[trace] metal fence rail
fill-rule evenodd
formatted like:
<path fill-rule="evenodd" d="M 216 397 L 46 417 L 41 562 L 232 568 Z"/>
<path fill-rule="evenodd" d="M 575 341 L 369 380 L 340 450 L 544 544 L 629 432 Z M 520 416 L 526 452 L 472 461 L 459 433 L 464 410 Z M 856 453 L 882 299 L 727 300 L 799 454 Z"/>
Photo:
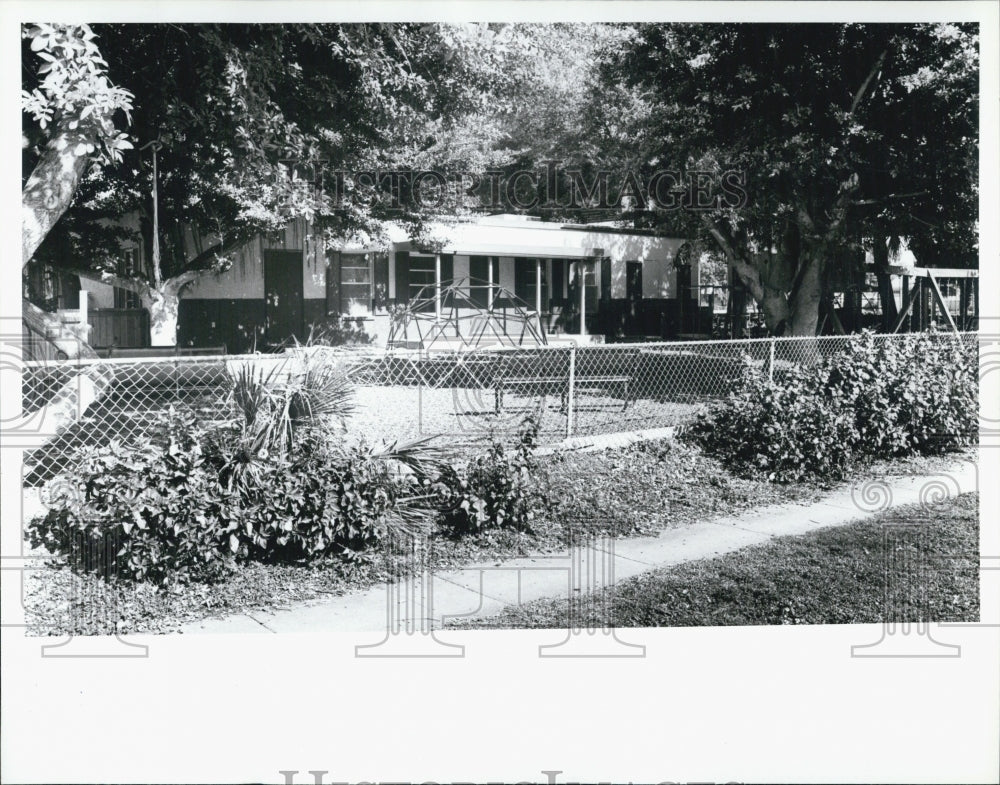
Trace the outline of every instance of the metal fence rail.
<path fill-rule="evenodd" d="M 442 445 L 458 451 L 480 443 L 487 437 L 512 438 L 529 414 L 538 422 L 540 444 L 552 444 L 569 436 L 617 432 L 683 424 L 705 403 L 722 398 L 749 365 L 770 376 L 845 349 L 858 335 L 814 338 L 777 338 L 719 341 L 568 345 L 436 352 L 354 352 L 320 347 L 296 350 L 319 362 L 339 364 L 355 384 L 357 407 L 347 424 L 349 436 L 375 442 L 438 434 Z M 112 379 L 104 392 L 69 428 L 25 456 L 27 482 L 37 483 L 72 469 L 73 455 L 82 446 L 155 437 L 163 428 L 163 419 L 170 411 L 191 413 L 206 423 L 233 417 L 230 399 L 233 372 L 247 363 L 269 367 L 292 367 L 300 358 L 266 355 L 27 362 L 22 373 L 22 409 L 27 413 L 41 409 L 78 374 L 96 364 Z M 978 333 L 935 333 L 934 340 L 955 342 L 972 349 L 978 343 Z M 877 341 L 903 341 L 907 335 L 878 335 Z"/>

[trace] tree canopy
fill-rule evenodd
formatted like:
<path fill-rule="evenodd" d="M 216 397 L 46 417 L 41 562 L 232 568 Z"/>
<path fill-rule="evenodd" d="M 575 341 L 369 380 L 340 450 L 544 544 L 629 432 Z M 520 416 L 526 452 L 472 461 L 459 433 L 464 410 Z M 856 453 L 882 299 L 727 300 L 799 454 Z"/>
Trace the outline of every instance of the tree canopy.
<path fill-rule="evenodd" d="M 644 99 L 654 123 L 643 120 L 642 127 L 654 143 L 646 166 L 675 169 L 681 172 L 737 170 L 745 174 L 747 203 L 698 213 L 704 230 L 722 246 L 733 268 L 762 306 L 772 331 L 813 334 L 825 280 L 842 258 L 866 244 L 902 237 L 925 264 L 974 265 L 977 257 L 978 41 L 976 25 L 784 24 L 728 24 L 724 25 L 647 25 L 606 63 L 605 79 L 628 82 Z"/>
<path fill-rule="evenodd" d="M 379 236 L 385 220 L 403 221 L 418 238 L 430 217 L 475 210 L 475 198 L 458 187 L 443 188 L 435 200 L 414 199 L 412 180 L 389 187 L 375 173 L 397 171 L 512 172 L 551 165 L 555 181 L 520 179 L 512 207 L 550 218 L 586 218 L 586 210 L 535 205 L 532 200 L 554 184 L 564 192 L 610 171 L 637 184 L 629 194 L 604 191 L 603 216 L 714 244 L 763 309 L 773 333 L 812 334 L 831 277 L 867 248 L 881 258 L 904 241 L 924 265 L 971 266 L 977 263 L 978 31 L 974 24 L 677 24 L 619 25 L 440 24 L 120 25 L 70 26 L 37 25 L 24 28 L 25 222 L 42 261 L 114 271 L 124 235 L 138 232 L 150 258 L 154 152 L 163 262 L 126 285 L 160 291 L 227 264 L 227 250 L 301 216 L 330 237 Z M 641 196 L 641 189 L 665 169 L 676 176 L 680 190 L 693 178 L 737 172 L 747 199 L 665 211 Z M 191 227 L 213 241 L 194 258 L 183 252 L 181 237 Z M 140 217 L 137 230 L 114 220 L 132 212 Z M 371 173 L 340 181 L 332 172 Z M 30 233 L 30 216 L 44 217 Z"/>
<path fill-rule="evenodd" d="M 158 147 L 158 196 L 164 247 L 164 277 L 217 264 L 226 250 L 259 232 L 274 230 L 296 217 L 309 217 L 322 230 L 342 235 L 360 232 L 378 233 L 379 222 L 393 207 L 379 190 L 364 194 L 363 183 L 348 195 L 314 187 L 319 177 L 332 170 L 371 171 L 451 165 L 474 169 L 484 166 L 491 146 L 471 143 L 465 122 L 503 89 L 504 33 L 484 26 L 409 25 L 95 25 L 92 32 L 108 62 L 108 78 L 132 93 L 130 137 L 135 145 L 118 167 L 96 159 L 83 179 L 65 223 L 49 242 L 50 258 L 86 255 L 113 261 L 123 228 L 102 226 L 99 220 L 137 211 L 149 224 L 152 192 L 151 143 Z M 192 261 L 172 252 L 172 239 L 185 226 L 219 238 L 209 254 Z M 31 170 L 47 139 L 46 127 L 30 127 L 24 170 Z M 419 223 L 419 208 L 401 217 Z"/>

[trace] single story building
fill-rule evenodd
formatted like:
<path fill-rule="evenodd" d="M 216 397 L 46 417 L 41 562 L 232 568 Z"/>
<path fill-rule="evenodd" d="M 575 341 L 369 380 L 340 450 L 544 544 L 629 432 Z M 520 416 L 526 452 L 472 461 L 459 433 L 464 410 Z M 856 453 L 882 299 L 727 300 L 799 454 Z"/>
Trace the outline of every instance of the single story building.
<path fill-rule="evenodd" d="M 305 220 L 294 221 L 276 234 L 258 236 L 232 253 L 233 263 L 225 273 L 203 275 L 180 290 L 176 341 L 179 347 L 223 347 L 230 353 L 271 350 L 294 339 L 305 342 L 313 325 L 343 324 L 372 336 L 375 345 L 386 346 L 393 313 L 421 298 L 425 307 L 451 307 L 433 294 L 454 284 L 461 292 L 461 308 L 493 309 L 499 315 L 517 303 L 547 338 L 586 334 L 593 340 L 622 340 L 631 337 L 668 338 L 701 331 L 699 322 L 711 319 L 710 308 L 698 307 L 699 266 L 684 239 L 659 236 L 650 231 L 619 228 L 609 224 L 567 224 L 508 214 L 476 217 L 468 221 L 433 225 L 431 247 L 415 244 L 400 226 L 389 226 L 389 243 L 325 246 Z M 64 308 L 76 308 L 80 292 L 88 296 L 91 346 L 129 348 L 149 346 L 149 317 L 136 294 L 108 283 L 40 269 L 33 271 L 39 296 Z M 188 230 L 181 241 L 188 256 L 196 256 L 217 241 Z M 143 248 L 124 248 L 120 274 L 144 265 Z"/>
<path fill-rule="evenodd" d="M 546 335 L 577 334 L 600 336 L 653 335 L 666 338 L 670 327 L 660 314 L 683 311 L 681 294 L 691 315 L 697 311 L 697 259 L 681 264 L 685 240 L 604 225 L 581 225 L 547 222 L 520 215 L 495 215 L 455 224 L 435 226 L 434 251 L 411 242 L 400 228 L 391 228 L 389 248 L 357 244 L 327 249 L 311 235 L 305 222 L 295 222 L 276 236 L 259 238 L 238 251 L 234 265 L 223 274 L 204 276 L 182 290 L 177 343 L 188 346 L 225 345 L 230 352 L 264 349 L 295 338 L 304 342 L 311 326 L 345 317 L 383 346 L 388 336 L 392 311 L 455 282 L 477 307 L 503 309 L 502 291 L 510 292 L 536 314 Z"/>

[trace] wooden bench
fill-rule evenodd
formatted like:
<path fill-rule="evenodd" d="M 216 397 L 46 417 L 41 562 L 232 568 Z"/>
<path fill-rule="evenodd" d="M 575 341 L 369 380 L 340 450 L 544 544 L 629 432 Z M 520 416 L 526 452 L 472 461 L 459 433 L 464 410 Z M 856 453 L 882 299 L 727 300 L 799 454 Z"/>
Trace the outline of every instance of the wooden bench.
<path fill-rule="evenodd" d="M 535 393 L 550 394 L 558 391 L 561 396 L 560 412 L 566 411 L 568 405 L 569 385 L 569 376 L 549 377 L 535 377 L 523 376 L 505 377 L 499 374 L 495 379 L 495 412 L 499 413 L 503 406 L 503 395 L 506 390 L 524 390 L 529 394 Z M 621 385 L 622 411 L 627 408 L 629 401 L 629 388 L 632 376 L 618 375 L 608 375 L 602 376 L 588 375 L 574 377 L 574 389 L 592 389 L 598 385 L 603 391 L 603 386 L 607 384 Z"/>
<path fill-rule="evenodd" d="M 168 346 L 150 347 L 95 347 L 95 351 L 101 359 L 117 358 L 137 359 L 154 358 L 165 358 L 211 356 L 221 356 L 227 354 L 225 345 L 220 346 L 200 347 Z"/>

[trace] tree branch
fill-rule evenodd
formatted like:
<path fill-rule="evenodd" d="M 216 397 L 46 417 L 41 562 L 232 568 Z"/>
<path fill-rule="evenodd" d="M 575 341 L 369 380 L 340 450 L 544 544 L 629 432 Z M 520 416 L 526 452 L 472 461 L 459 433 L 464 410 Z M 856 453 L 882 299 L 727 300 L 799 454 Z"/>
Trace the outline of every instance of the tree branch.
<path fill-rule="evenodd" d="M 58 267 L 59 271 L 68 274 L 74 274 L 81 278 L 127 290 L 143 296 L 147 294 L 150 288 L 148 282 L 140 280 L 127 278 L 108 272 L 69 267 Z"/>
<path fill-rule="evenodd" d="M 191 272 L 206 272 L 212 260 L 248 242 L 252 238 L 240 233 L 235 233 L 227 240 L 223 240 L 184 263 L 181 270 L 182 273 Z"/>
<path fill-rule="evenodd" d="M 759 270 L 744 259 L 736 252 L 732 245 L 707 214 L 699 211 L 699 216 L 702 222 L 723 251 L 730 265 L 739 276 L 743 282 L 750 290 L 751 294 L 757 302 L 762 302 L 764 295 L 763 286 L 761 280 Z"/>
<path fill-rule="evenodd" d="M 173 289 L 178 295 L 182 288 L 208 272 L 208 270 L 188 270 L 165 280 L 163 284 L 164 289 Z"/>
<path fill-rule="evenodd" d="M 851 201 L 851 205 L 856 206 L 870 206 L 877 205 L 888 202 L 901 201 L 906 199 L 929 195 L 927 191 L 919 191 L 910 193 L 898 194 L 891 194 L 878 199 L 863 199 Z"/>
<path fill-rule="evenodd" d="M 888 52 L 888 48 L 885 48 L 880 54 L 866 78 L 857 91 L 852 101 L 848 114 L 849 118 L 853 115 L 863 99 L 869 87 L 878 74 L 881 69 Z"/>

